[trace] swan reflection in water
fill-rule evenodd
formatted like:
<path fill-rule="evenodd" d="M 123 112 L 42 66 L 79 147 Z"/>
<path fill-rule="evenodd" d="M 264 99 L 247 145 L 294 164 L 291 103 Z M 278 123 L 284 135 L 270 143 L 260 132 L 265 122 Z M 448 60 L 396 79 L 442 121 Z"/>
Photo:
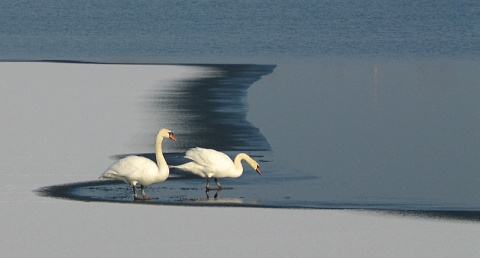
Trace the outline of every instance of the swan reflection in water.
<path fill-rule="evenodd" d="M 230 188 L 222 187 L 224 188 L 219 188 L 211 189 L 213 188 L 207 189 L 205 190 L 205 194 L 207 199 L 211 198 L 210 197 L 210 192 L 214 192 L 214 194 L 213 198 L 216 199 L 218 198 L 220 192 L 223 190 L 233 189 L 234 188 Z M 238 198 L 227 198 L 225 200 L 233 199 L 237 199 L 241 200 Z"/>
<path fill-rule="evenodd" d="M 205 190 L 206 199 L 196 199 L 195 202 L 200 203 L 211 203 L 213 202 L 219 204 L 219 203 L 224 204 L 244 204 L 244 199 L 242 198 L 219 198 L 219 195 L 222 190 L 226 190 L 223 188 L 218 189 L 209 189 Z M 214 193 L 213 199 L 211 198 L 210 197 L 210 193 Z"/>
<path fill-rule="evenodd" d="M 220 189 L 206 189 L 205 191 L 206 199 L 209 199 L 210 197 L 209 192 L 214 190 L 215 192 L 214 197 L 212 198 L 216 199 L 218 198 L 218 194 L 222 191 L 222 188 L 218 188 Z"/>

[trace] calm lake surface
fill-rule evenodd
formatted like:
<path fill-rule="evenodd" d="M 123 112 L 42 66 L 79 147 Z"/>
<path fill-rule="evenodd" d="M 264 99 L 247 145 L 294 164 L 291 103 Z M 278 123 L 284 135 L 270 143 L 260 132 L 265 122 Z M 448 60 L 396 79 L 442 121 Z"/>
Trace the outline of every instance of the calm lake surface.
<path fill-rule="evenodd" d="M 368 59 L 401 58 L 469 58 L 478 59 L 480 52 L 478 45 L 480 31 L 477 1 L 382 1 L 378 0 L 362 1 L 316 1 L 302 0 L 296 1 L 250 0 L 231 3 L 211 0 L 195 1 L 94 1 L 90 0 L 70 3 L 49 0 L 36 3 L 26 1 L 0 2 L 0 43 L 0 57 L 5 60 L 36 60 L 40 59 L 129 62 L 150 62 L 243 63 L 277 63 L 282 59 L 299 61 L 306 60 L 320 61 L 329 58 L 341 58 L 364 57 Z"/>
<path fill-rule="evenodd" d="M 215 71 L 211 77 L 181 82 L 168 92 L 152 92 L 149 98 L 137 99 L 147 106 L 153 119 L 166 109 L 185 114 L 182 119 L 165 121 L 171 129 L 179 132 L 180 145 L 166 156 L 170 163 L 182 162 L 183 151 L 196 145 L 227 151 L 231 156 L 240 151 L 252 153 L 261 163 L 263 175 L 259 176 L 247 168 L 240 179 L 220 181 L 233 189 L 221 190 L 216 199 L 203 192 L 204 180 L 173 173 L 176 177 L 162 184 L 148 188 L 149 193 L 161 198 L 151 203 L 217 204 L 278 207 L 473 210 L 480 210 L 480 120 L 480 66 L 478 42 L 480 35 L 479 3 L 475 1 L 320 1 L 243 1 L 236 3 L 217 1 L 130 1 L 126 3 L 111 1 L 83 1 L 66 4 L 55 1 L 36 2 L 0 2 L 0 59 L 4 61 L 36 61 L 47 60 L 76 62 L 201 64 Z M 112 182 L 96 181 L 80 182 L 46 191 L 50 194 L 60 192 L 74 199 L 109 201 L 131 201 L 128 185 Z M 144 132 L 132 132 L 132 135 L 158 130 L 146 127 Z M 118 157 L 133 153 L 111 153 Z"/>

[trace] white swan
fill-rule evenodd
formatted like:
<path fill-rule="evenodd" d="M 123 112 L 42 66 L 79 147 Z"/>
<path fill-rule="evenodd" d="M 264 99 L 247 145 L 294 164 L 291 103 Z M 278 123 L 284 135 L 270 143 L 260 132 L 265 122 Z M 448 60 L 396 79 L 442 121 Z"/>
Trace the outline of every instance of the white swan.
<path fill-rule="evenodd" d="M 206 189 L 210 191 L 209 180 L 213 177 L 219 189 L 223 186 L 218 182 L 217 178 L 236 178 L 241 176 L 243 172 L 243 167 L 241 161 L 245 160 L 257 173 L 261 175 L 260 167 L 257 162 L 245 153 L 239 153 L 235 158 L 233 163 L 230 157 L 223 153 L 215 150 L 196 147 L 188 150 L 184 157 L 193 161 L 184 164 L 170 167 L 175 168 L 195 174 L 204 178 L 207 178 Z"/>
<path fill-rule="evenodd" d="M 176 139 L 173 133 L 169 129 L 163 128 L 159 132 L 156 138 L 156 149 L 155 153 L 158 166 L 151 160 L 147 158 L 139 156 L 128 156 L 117 161 L 108 168 L 99 178 L 103 178 L 121 180 L 133 186 L 133 194 L 135 200 L 142 199 L 153 199 L 147 197 L 145 191 L 145 186 L 165 181 L 168 177 L 169 173 L 169 168 L 163 155 L 162 150 L 162 146 L 163 138 L 169 138 L 175 141 Z M 137 198 L 136 185 L 137 183 L 141 185 L 142 198 Z"/>

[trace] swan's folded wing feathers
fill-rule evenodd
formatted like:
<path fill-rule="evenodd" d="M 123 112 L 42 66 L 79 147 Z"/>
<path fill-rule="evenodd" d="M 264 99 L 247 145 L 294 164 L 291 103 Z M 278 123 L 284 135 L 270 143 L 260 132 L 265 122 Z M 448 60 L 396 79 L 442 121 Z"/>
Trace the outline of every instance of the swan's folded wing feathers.
<path fill-rule="evenodd" d="M 148 170 L 149 170 L 152 165 L 155 166 L 155 163 L 149 159 L 148 159 L 144 157 L 136 156 L 128 156 L 115 162 L 109 169 L 109 170 L 117 172 L 118 175 L 125 176 L 129 177 L 128 176 L 133 173 L 137 173 L 141 171 Z"/>
<path fill-rule="evenodd" d="M 208 149 L 197 147 L 196 148 L 192 148 L 187 151 L 185 157 L 194 161 L 199 164 L 203 166 L 207 166 L 224 164 L 228 164 L 232 162 L 232 161 L 229 156 L 225 154 L 212 149 Z"/>

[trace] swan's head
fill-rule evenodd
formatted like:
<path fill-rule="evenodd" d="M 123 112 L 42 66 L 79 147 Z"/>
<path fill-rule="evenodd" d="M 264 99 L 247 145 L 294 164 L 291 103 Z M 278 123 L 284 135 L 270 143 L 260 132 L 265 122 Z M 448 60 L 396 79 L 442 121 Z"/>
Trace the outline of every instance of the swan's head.
<path fill-rule="evenodd" d="M 261 172 L 260 167 L 257 161 L 256 161 L 248 155 L 244 153 L 240 153 L 236 156 L 235 161 L 236 163 L 238 159 L 239 160 L 243 160 L 242 159 L 246 161 L 260 176 L 261 174 Z"/>
<path fill-rule="evenodd" d="M 160 130 L 159 135 L 160 136 L 162 137 L 172 139 L 170 140 L 176 141 L 176 139 L 172 131 L 166 128 L 164 128 Z"/>
<path fill-rule="evenodd" d="M 258 163 L 255 169 L 256 172 L 261 175 L 260 165 L 259 167 Z"/>
<path fill-rule="evenodd" d="M 261 172 L 259 164 L 254 160 L 252 159 L 249 163 L 252 168 L 260 175 L 261 175 Z"/>

